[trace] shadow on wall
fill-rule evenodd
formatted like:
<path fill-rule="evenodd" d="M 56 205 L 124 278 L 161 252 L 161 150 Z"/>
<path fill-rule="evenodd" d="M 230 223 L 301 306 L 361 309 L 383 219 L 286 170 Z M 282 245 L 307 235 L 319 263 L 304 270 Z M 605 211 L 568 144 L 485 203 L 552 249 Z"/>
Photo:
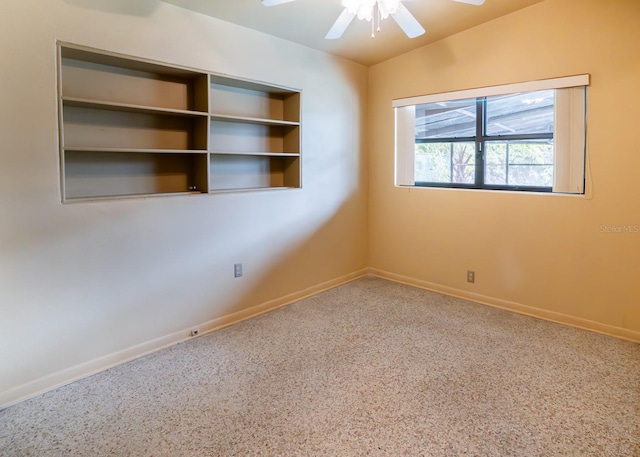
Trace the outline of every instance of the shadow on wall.
<path fill-rule="evenodd" d="M 129 0 L 63 0 L 69 4 L 78 7 L 110 13 L 134 16 L 148 16 L 158 7 L 158 0 L 137 0 L 133 1 Z"/>
<path fill-rule="evenodd" d="M 288 250 L 273 253 L 269 256 L 259 259 L 251 259 L 250 246 L 245 247 L 244 257 L 241 252 L 239 257 L 245 260 L 245 275 L 241 278 L 234 279 L 229 265 L 229 281 L 233 282 L 227 297 L 210 294 L 209 301 L 211 306 L 205 320 L 227 317 L 235 313 L 276 300 L 328 281 L 351 274 L 366 267 L 366 240 L 362 214 L 363 203 L 362 195 L 355 194 L 348 198 L 335 214 L 312 231 L 292 242 Z M 231 259 L 226 259 L 226 264 L 231 265 Z M 256 260 L 261 264 L 255 265 Z"/>

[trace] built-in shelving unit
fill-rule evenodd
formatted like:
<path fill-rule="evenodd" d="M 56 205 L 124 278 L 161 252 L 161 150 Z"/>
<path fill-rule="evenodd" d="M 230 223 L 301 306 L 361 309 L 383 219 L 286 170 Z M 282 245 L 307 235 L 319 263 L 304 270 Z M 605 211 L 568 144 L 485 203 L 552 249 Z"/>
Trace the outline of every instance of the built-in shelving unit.
<path fill-rule="evenodd" d="M 295 188 L 301 187 L 300 124 L 300 91 L 115 54 L 64 43 L 59 43 L 59 82 L 61 181 L 63 201 L 71 201 L 176 194 L 225 192 L 237 190 Z"/>
<path fill-rule="evenodd" d="M 241 189 L 300 187 L 300 92 L 282 89 L 220 76 L 211 76 L 210 89 L 210 192 Z"/>

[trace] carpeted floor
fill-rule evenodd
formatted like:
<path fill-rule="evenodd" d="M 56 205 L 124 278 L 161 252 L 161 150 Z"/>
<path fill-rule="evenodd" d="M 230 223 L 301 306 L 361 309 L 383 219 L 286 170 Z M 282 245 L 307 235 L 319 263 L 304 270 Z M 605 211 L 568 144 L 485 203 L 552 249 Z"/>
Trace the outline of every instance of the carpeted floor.
<path fill-rule="evenodd" d="M 278 310 L 117 367 L 0 411 L 0 455 L 7 456 L 396 456 L 640 456 L 640 345 L 570 328 L 371 277 L 366 277 Z"/>

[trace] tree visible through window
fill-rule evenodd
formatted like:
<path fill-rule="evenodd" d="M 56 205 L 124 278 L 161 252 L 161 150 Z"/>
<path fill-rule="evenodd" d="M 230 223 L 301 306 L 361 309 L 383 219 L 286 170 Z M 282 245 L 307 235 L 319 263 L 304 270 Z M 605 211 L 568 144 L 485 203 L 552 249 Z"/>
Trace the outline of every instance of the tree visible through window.
<path fill-rule="evenodd" d="M 485 143 L 485 183 L 489 185 L 523 186 L 530 187 L 538 186 L 551 188 L 553 184 L 554 170 L 553 163 L 554 157 L 553 142 L 549 140 L 536 141 L 531 140 L 527 141 L 489 141 Z"/>
<path fill-rule="evenodd" d="M 454 142 L 450 143 L 424 143 L 416 144 L 415 169 L 416 176 L 421 181 L 439 183 L 448 183 L 473 184 L 475 175 L 475 144 L 467 142 Z"/>

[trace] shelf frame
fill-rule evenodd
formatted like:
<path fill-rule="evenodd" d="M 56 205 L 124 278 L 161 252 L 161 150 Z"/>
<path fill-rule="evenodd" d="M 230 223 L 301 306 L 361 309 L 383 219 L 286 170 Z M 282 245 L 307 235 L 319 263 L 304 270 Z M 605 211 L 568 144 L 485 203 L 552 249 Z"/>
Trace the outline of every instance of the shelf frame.
<path fill-rule="evenodd" d="M 301 187 L 302 162 L 301 149 L 301 90 L 248 79 L 101 50 L 62 41 L 57 41 L 58 126 L 59 132 L 61 201 L 69 203 L 198 194 L 292 189 Z M 188 181 L 197 184 L 182 191 L 163 191 L 166 187 L 158 181 L 157 192 L 135 192 L 140 186 L 124 183 L 123 194 L 118 194 L 118 182 L 132 178 L 139 163 L 157 163 L 175 167 L 175 172 L 188 173 Z M 212 127 L 214 123 L 242 124 L 240 142 L 251 140 L 242 139 L 242 132 L 250 137 L 265 129 L 264 143 L 275 139 L 274 150 L 237 151 L 213 148 Z M 270 169 L 272 185 L 260 186 L 251 184 L 266 179 L 261 170 L 255 178 L 248 177 L 249 188 L 218 188 L 211 167 L 225 164 L 242 168 L 260 167 Z M 237 95 L 249 90 L 249 97 L 261 98 L 271 111 L 263 112 L 249 108 L 246 114 L 227 112 L 211 96 L 216 91 L 227 92 L 231 104 Z M 161 148 L 163 141 L 169 146 L 182 146 L 170 137 L 147 137 L 142 129 L 155 128 L 159 135 L 168 124 L 183 128 L 183 122 L 187 129 L 186 149 L 173 147 Z M 134 129 L 125 133 L 114 131 L 113 135 L 133 135 L 104 141 L 97 136 L 95 144 L 87 144 L 93 135 L 106 135 L 110 126 L 131 125 Z M 171 98 L 156 104 L 150 95 L 164 87 L 170 90 Z M 102 183 L 91 184 L 91 176 L 68 174 L 88 171 L 95 170 Z M 128 78 L 135 81 L 122 92 L 113 90 Z M 100 80 L 106 79 L 106 88 L 91 83 L 94 74 Z M 86 197 L 77 191 L 78 179 L 83 180 L 81 190 L 87 189 Z M 145 171 L 141 187 L 154 177 Z M 65 113 L 70 118 L 69 127 L 65 132 Z M 63 82 L 65 72 L 70 72 L 66 88 Z M 136 126 L 147 118 L 151 120 L 149 125 Z M 74 190 L 70 196 L 67 192 L 70 181 Z M 113 175 L 113 185 L 103 185 Z M 234 103 L 242 106 L 242 94 Z M 176 94 L 184 94 L 185 98 L 176 100 Z M 73 84 L 79 82 L 82 86 L 78 91 Z M 150 84 L 136 92 L 147 80 Z M 117 175 L 119 169 L 125 170 L 123 175 Z M 188 122 L 177 118 L 194 119 Z"/>

